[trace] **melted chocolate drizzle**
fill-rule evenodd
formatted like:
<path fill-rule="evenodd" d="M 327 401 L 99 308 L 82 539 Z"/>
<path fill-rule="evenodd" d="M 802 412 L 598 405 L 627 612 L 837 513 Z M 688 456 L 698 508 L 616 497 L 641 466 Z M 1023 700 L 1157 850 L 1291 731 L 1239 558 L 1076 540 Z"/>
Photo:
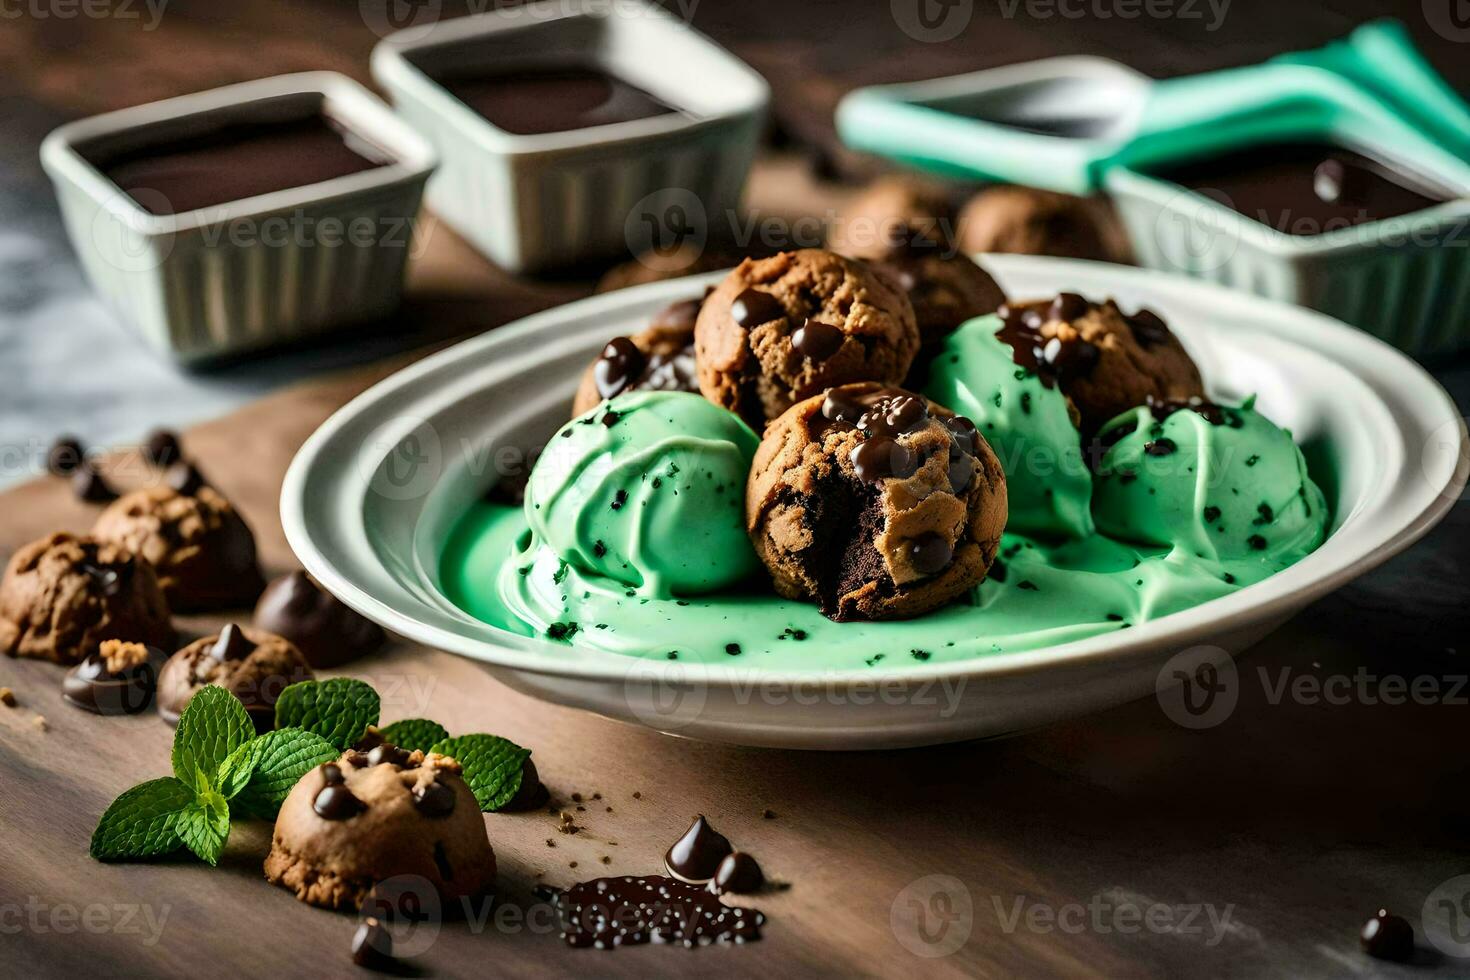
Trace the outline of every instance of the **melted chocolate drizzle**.
<path fill-rule="evenodd" d="M 598 878 L 583 882 L 550 897 L 560 919 L 563 939 L 571 947 L 607 949 L 645 943 L 698 946 L 721 942 L 742 943 L 759 939 L 765 916 L 758 910 L 728 906 L 706 888 L 659 875 Z"/>
<path fill-rule="evenodd" d="M 1068 386 L 1075 379 L 1089 377 L 1101 356 L 1097 346 L 1075 334 L 1068 339 L 1044 336 L 1041 331 L 1043 324 L 1059 319 L 1075 320 L 1077 316 L 1059 317 L 1057 313 L 1070 311 L 1071 299 L 1076 294 L 1062 294 L 1048 306 L 1044 302 L 1020 305 L 1004 304 L 997 310 L 1003 325 L 996 335 L 1011 347 L 1014 363 L 1034 372 L 1046 387 Z"/>
<path fill-rule="evenodd" d="M 100 654 L 92 654 L 67 672 L 62 681 L 62 698 L 72 705 L 101 715 L 138 714 L 148 707 L 155 694 L 160 663 L 163 659 L 161 652 L 149 647 L 149 658 L 140 663 L 116 673 L 109 671 L 106 659 Z"/>
<path fill-rule="evenodd" d="M 1179 411 L 1192 411 L 1199 415 L 1212 425 L 1226 425 L 1236 429 L 1242 424 L 1239 416 L 1224 407 L 1196 396 L 1185 399 L 1162 399 L 1150 394 L 1146 400 L 1147 406 L 1156 420 L 1161 422 Z"/>

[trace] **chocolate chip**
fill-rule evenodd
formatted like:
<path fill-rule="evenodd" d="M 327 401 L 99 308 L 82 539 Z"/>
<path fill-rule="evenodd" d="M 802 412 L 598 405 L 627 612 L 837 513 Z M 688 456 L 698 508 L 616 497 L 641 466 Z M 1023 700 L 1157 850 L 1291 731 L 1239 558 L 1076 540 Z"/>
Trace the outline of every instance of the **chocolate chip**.
<path fill-rule="evenodd" d="M 443 817 L 453 812 L 456 804 L 456 795 L 451 788 L 436 780 L 414 788 L 412 792 L 414 804 L 418 811 L 431 818 Z"/>
<path fill-rule="evenodd" d="M 327 785 L 318 791 L 313 801 L 313 810 L 324 819 L 336 821 L 349 819 L 366 809 L 361 801 L 344 785 Z"/>
<path fill-rule="evenodd" d="M 846 336 L 840 327 L 818 320 L 808 319 L 792 335 L 791 340 L 793 348 L 806 359 L 815 362 L 822 362 L 828 359 L 840 349 Z"/>
<path fill-rule="evenodd" d="M 104 565 L 84 560 L 78 568 L 91 580 L 94 588 L 106 597 L 115 597 L 121 593 L 126 579 L 131 574 L 132 568 L 131 558 L 127 561 L 120 564 Z"/>
<path fill-rule="evenodd" d="M 1379 909 L 1376 914 L 1365 923 L 1360 932 L 1360 942 L 1365 952 L 1376 958 L 1401 962 L 1407 961 L 1414 956 L 1415 940 L 1412 925 L 1403 917 L 1389 913 L 1386 909 Z"/>
<path fill-rule="evenodd" d="M 74 706 L 101 715 L 137 714 L 146 709 L 152 701 L 156 690 L 159 664 L 163 659 L 162 652 L 149 648 L 149 660 L 117 673 L 110 672 L 105 658 L 100 654 L 92 654 L 66 673 L 62 683 L 63 700 Z"/>
<path fill-rule="evenodd" d="M 117 499 L 119 495 L 92 464 L 84 462 L 76 467 L 71 475 L 71 484 L 73 492 L 78 499 L 90 503 L 108 503 Z"/>
<path fill-rule="evenodd" d="M 1150 456 L 1159 457 L 1169 456 L 1176 452 L 1178 448 L 1174 441 L 1166 437 L 1161 437 L 1154 440 L 1146 442 L 1143 448 L 1145 453 Z"/>
<path fill-rule="evenodd" d="M 1085 298 L 1075 293 L 1064 292 L 1059 294 L 1052 302 L 1049 313 L 1049 319 L 1053 320 L 1070 322 L 1081 318 L 1089 312 L 1091 305 Z"/>
<path fill-rule="evenodd" d="M 886 436 L 876 436 L 858 444 L 850 453 L 850 459 L 858 478 L 868 482 L 875 482 L 887 478 L 906 479 L 916 471 L 916 463 L 913 455 L 906 447 Z"/>
<path fill-rule="evenodd" d="M 501 808 L 507 811 L 521 811 L 539 808 L 549 799 L 549 793 L 540 780 L 538 771 L 533 761 L 528 757 L 523 765 L 522 782 L 511 800 Z"/>
<path fill-rule="evenodd" d="M 953 548 L 947 539 L 935 532 L 928 532 L 917 537 L 908 543 L 908 551 L 911 562 L 916 571 L 923 575 L 932 575 L 940 571 L 949 564 L 953 556 Z"/>
<path fill-rule="evenodd" d="M 955 444 L 967 452 L 971 453 L 975 452 L 979 444 L 979 435 L 977 427 L 971 420 L 963 416 L 952 416 L 944 418 L 944 423 L 953 435 Z"/>
<path fill-rule="evenodd" d="M 233 623 L 224 627 L 210 650 L 210 656 L 221 662 L 244 660 L 257 646 L 246 637 L 242 629 Z"/>
<path fill-rule="evenodd" d="M 146 460 L 155 467 L 167 467 L 182 459 L 182 448 L 177 434 L 168 429 L 158 429 L 151 433 L 144 445 L 143 452 Z"/>
<path fill-rule="evenodd" d="M 367 917 L 359 927 L 352 941 L 352 960 L 355 965 L 369 969 L 380 971 L 396 971 L 399 962 L 394 958 L 392 950 L 393 946 L 391 934 L 376 918 Z"/>
<path fill-rule="evenodd" d="M 382 629 L 341 602 L 314 582 L 305 572 L 295 571 L 274 581 L 265 589 L 256 606 L 253 621 L 257 628 L 283 637 L 295 644 L 313 667 L 334 667 L 365 655 L 380 646 L 385 639 Z M 254 565 L 253 539 L 249 547 L 249 564 Z M 240 538 L 241 560 L 245 557 L 245 539 Z"/>
<path fill-rule="evenodd" d="M 1170 333 L 1165 321 L 1149 309 L 1141 309 L 1124 320 L 1141 346 L 1148 348 L 1164 343 L 1169 339 Z"/>
<path fill-rule="evenodd" d="M 616 337 L 606 345 L 594 367 L 594 379 L 599 395 L 604 399 L 612 398 L 634 386 L 646 368 L 647 359 L 643 351 L 627 337 Z"/>
<path fill-rule="evenodd" d="M 928 419 L 928 405 L 926 399 L 899 391 L 895 391 L 879 399 L 860 416 L 856 425 L 870 435 L 896 436 L 912 431 Z"/>
<path fill-rule="evenodd" d="M 85 454 L 83 446 L 77 438 L 70 436 L 59 437 L 47 452 L 47 471 L 56 476 L 69 476 L 82 464 Z"/>
<path fill-rule="evenodd" d="M 178 493 L 184 496 L 195 496 L 207 483 L 202 473 L 191 463 L 187 461 L 181 461 L 173 464 L 168 468 L 165 474 L 165 483 Z"/>
<path fill-rule="evenodd" d="M 341 785 L 345 782 L 345 778 L 340 767 L 333 763 L 324 763 L 321 768 L 324 783 L 329 786 Z"/>
<path fill-rule="evenodd" d="M 385 742 L 372 748 L 367 754 L 367 762 L 370 767 L 384 764 L 389 764 L 402 767 L 408 763 L 410 754 L 397 746 Z"/>
<path fill-rule="evenodd" d="M 786 311 L 782 303 L 769 293 L 751 288 L 747 288 L 739 294 L 731 304 L 730 313 L 736 323 L 745 329 L 786 317 Z"/>
<path fill-rule="evenodd" d="M 704 816 L 699 815 L 682 837 L 671 846 L 665 856 L 665 866 L 671 876 L 682 881 L 694 883 L 708 882 L 713 878 L 721 863 L 733 850 L 728 840 L 709 826 Z"/>
<path fill-rule="evenodd" d="M 952 492 L 957 495 L 965 494 L 972 481 L 977 466 L 974 457 L 954 446 L 951 450 L 951 454 L 948 467 L 948 477 Z"/>
<path fill-rule="evenodd" d="M 718 894 L 727 892 L 744 894 L 754 892 L 761 888 L 765 880 L 762 870 L 754 858 L 743 852 L 735 851 L 725 856 L 721 862 L 711 883 L 710 889 Z"/>

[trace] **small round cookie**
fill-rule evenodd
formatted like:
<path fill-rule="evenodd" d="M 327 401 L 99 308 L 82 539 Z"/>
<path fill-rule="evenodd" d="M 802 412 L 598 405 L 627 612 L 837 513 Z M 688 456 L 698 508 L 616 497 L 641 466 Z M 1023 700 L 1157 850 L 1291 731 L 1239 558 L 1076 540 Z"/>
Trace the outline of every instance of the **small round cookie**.
<path fill-rule="evenodd" d="M 807 249 L 742 263 L 706 298 L 696 325 L 696 358 L 701 392 L 712 402 L 739 414 L 757 431 L 795 403 L 833 386 L 856 381 L 898 382 L 906 375 L 920 345 L 912 307 L 906 297 L 862 263 L 825 250 Z"/>
<path fill-rule="evenodd" d="M 1205 396 L 1200 373 L 1187 351 L 1159 316 L 1146 308 L 1126 316 L 1111 298 L 1098 305 L 1075 293 L 1060 293 L 1055 299 L 1006 304 L 998 312 L 1003 324 L 997 336 L 1011 347 L 1015 363 L 1036 372 L 1045 385 L 1058 387 L 1077 407 L 1084 444 L 1110 419 L 1149 400 L 1184 402 Z"/>
<path fill-rule="evenodd" d="M 300 901 L 328 909 L 360 909 L 378 882 L 412 876 L 434 890 L 444 909 L 485 893 L 495 882 L 496 862 L 479 807 L 455 760 L 439 754 L 409 753 L 385 743 L 366 752 L 350 750 L 336 762 L 321 765 L 298 781 L 281 807 L 264 867 L 267 879 L 294 892 Z"/>
<path fill-rule="evenodd" d="M 907 176 L 887 175 L 874 181 L 849 201 L 828 234 L 827 248 L 842 255 L 865 260 L 878 259 L 909 242 L 918 239 L 948 251 L 953 245 L 952 208 L 943 189 L 928 182 Z"/>
<path fill-rule="evenodd" d="M 994 312 L 1006 299 L 997 282 L 981 267 L 963 254 L 952 254 L 920 245 L 895 249 L 883 256 L 869 260 L 872 267 L 881 275 L 887 276 L 909 299 L 914 310 L 923 349 L 931 351 L 961 324 L 968 320 Z"/>
<path fill-rule="evenodd" d="M 176 637 L 166 600 L 150 563 L 122 548 L 89 538 L 59 532 L 22 547 L 10 560 L 0 587 L 0 648 L 6 655 L 43 659 L 70 666 L 97 651 L 102 640 L 115 639 L 166 648 L 173 647 Z"/>
<path fill-rule="evenodd" d="M 958 220 L 960 249 L 966 254 L 990 252 L 1041 255 L 1123 262 L 1126 258 L 1126 239 L 1110 209 L 1100 202 L 1064 194 L 1027 187 L 1004 185 L 987 188 L 976 195 L 962 209 Z"/>
<path fill-rule="evenodd" d="M 752 466 L 746 497 L 746 524 L 757 551 L 783 597 L 817 602 L 826 616 L 837 621 L 911 618 L 942 606 L 980 583 L 994 559 L 1007 515 L 1006 484 L 999 462 L 972 423 L 915 394 L 874 383 L 841 386 L 797 404 L 769 426 Z"/>
<path fill-rule="evenodd" d="M 202 637 L 176 652 L 165 664 L 158 678 L 157 701 L 159 714 L 169 724 L 176 725 L 184 708 L 198 691 L 208 685 L 221 686 L 241 700 L 259 732 L 274 728 L 275 703 L 283 690 L 292 684 L 315 677 L 303 654 L 290 642 L 279 636 L 230 624 L 217 635 Z"/>
<path fill-rule="evenodd" d="M 213 488 L 203 485 L 190 494 L 162 485 L 127 493 L 102 512 L 93 528 L 93 536 L 140 554 L 153 565 L 170 606 L 177 611 L 197 611 L 239 607 L 253 603 L 265 585 L 258 565 L 253 534 L 233 506 Z"/>
<path fill-rule="evenodd" d="M 377 649 L 386 639 L 381 627 L 356 612 L 324 589 L 304 571 L 297 570 L 273 581 L 262 594 L 254 612 L 253 624 L 257 629 L 288 639 L 302 652 L 311 666 L 318 668 L 330 668 L 352 661 Z"/>
<path fill-rule="evenodd" d="M 699 392 L 694 349 L 694 329 L 703 298 L 675 302 L 655 315 L 646 329 L 629 337 L 617 337 L 607 344 L 599 357 L 584 373 L 573 403 L 572 417 L 580 416 L 605 400 L 635 390 Z"/>

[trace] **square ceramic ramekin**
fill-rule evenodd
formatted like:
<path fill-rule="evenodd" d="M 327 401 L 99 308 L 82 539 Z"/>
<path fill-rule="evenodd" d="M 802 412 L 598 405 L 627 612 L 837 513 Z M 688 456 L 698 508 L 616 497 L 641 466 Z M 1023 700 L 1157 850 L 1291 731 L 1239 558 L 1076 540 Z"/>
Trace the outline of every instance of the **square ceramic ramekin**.
<path fill-rule="evenodd" d="M 769 100 L 769 87 L 759 75 L 699 33 L 657 7 L 626 0 L 612 3 L 558 1 L 507 8 L 389 35 L 372 53 L 372 75 L 391 95 L 396 110 L 434 145 L 443 163 L 427 189 L 429 206 L 492 261 L 513 272 L 533 271 L 672 244 L 669 235 L 696 234 L 739 204 Z M 498 128 L 436 82 L 433 75 L 482 65 L 499 67 L 571 61 L 589 63 L 647 91 L 682 111 L 650 118 L 540 135 L 516 135 Z"/>
<path fill-rule="evenodd" d="M 338 325 L 385 315 L 398 306 L 423 187 L 436 162 L 431 147 L 364 87 L 335 72 L 310 72 L 261 79 L 96 116 L 67 124 L 47 135 L 40 159 L 55 188 L 68 234 L 93 287 L 156 349 L 184 363 L 196 363 L 303 339 Z M 123 151 L 208 133 L 222 126 L 298 119 L 318 114 L 382 152 L 391 162 L 365 171 L 215 206 L 174 214 L 152 214 L 106 178 L 87 156 L 89 150 Z"/>
<path fill-rule="evenodd" d="M 1470 349 L 1470 167 L 1448 161 L 1430 167 L 1389 147 L 1333 133 L 1296 135 L 1323 138 L 1453 193 L 1457 198 L 1412 214 L 1306 235 L 1289 234 L 1241 214 L 1212 198 L 1147 174 L 1148 164 L 1137 161 L 1106 171 L 1105 186 L 1116 202 L 1138 260 L 1145 267 L 1182 273 L 1317 310 L 1357 326 L 1416 357 L 1434 357 Z"/>

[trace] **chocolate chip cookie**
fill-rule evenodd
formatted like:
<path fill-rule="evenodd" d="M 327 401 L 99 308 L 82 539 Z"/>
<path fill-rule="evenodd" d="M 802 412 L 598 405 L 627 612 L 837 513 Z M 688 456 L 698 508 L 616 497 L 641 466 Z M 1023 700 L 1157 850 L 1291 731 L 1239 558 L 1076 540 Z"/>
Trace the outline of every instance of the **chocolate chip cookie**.
<path fill-rule="evenodd" d="M 1006 483 L 999 462 L 972 423 L 917 395 L 877 383 L 845 385 L 799 403 L 769 426 L 754 460 L 746 495 L 747 528 L 758 553 L 782 596 L 818 603 L 825 615 L 835 620 L 910 618 L 942 606 L 979 584 L 994 559 L 1007 514 Z"/>
<path fill-rule="evenodd" d="M 0 587 L 0 650 L 11 656 L 32 657 L 71 666 L 97 651 L 102 640 L 115 639 L 171 648 L 176 638 L 167 603 L 150 563 L 123 548 L 89 538 L 58 532 L 22 547 L 10 560 Z"/>
<path fill-rule="evenodd" d="M 632 336 L 615 338 L 606 345 L 599 357 L 584 373 L 573 403 L 573 416 L 580 416 L 605 400 L 634 390 L 667 390 L 699 393 L 699 387 L 695 363 L 694 328 L 703 300 L 692 298 L 673 303 L 655 315 L 646 329 Z"/>
<path fill-rule="evenodd" d="M 897 384 L 907 373 L 920 344 L 912 306 L 903 294 L 860 262 L 824 250 L 808 249 L 741 263 L 706 300 L 696 321 L 696 357 L 700 389 L 706 398 L 742 416 L 757 432 L 795 403 L 833 386 L 862 380 Z"/>
<path fill-rule="evenodd" d="M 478 805 L 455 760 L 439 754 L 409 753 L 385 743 L 365 752 L 354 750 L 306 774 L 291 791 L 278 815 L 265 868 L 266 879 L 294 892 L 300 901 L 325 908 L 361 909 L 379 882 L 419 883 L 434 892 L 442 908 L 459 907 L 461 899 L 480 896 L 493 885 L 497 864 Z"/>
<path fill-rule="evenodd" d="M 166 662 L 158 677 L 157 701 L 159 714 L 167 723 L 176 725 L 185 706 L 200 689 L 211 684 L 221 686 L 241 700 L 258 731 L 269 731 L 274 725 L 275 705 L 282 691 L 293 683 L 313 679 L 313 672 L 301 651 L 283 637 L 230 624 L 217 635 L 203 637 L 179 650 Z"/>
<path fill-rule="evenodd" d="M 960 248 L 966 254 L 991 252 L 1042 255 L 1109 261 L 1125 261 L 1127 256 L 1126 237 L 1109 207 L 1102 202 L 1033 188 L 1014 186 L 995 186 L 980 192 L 965 205 L 958 218 Z"/>
<path fill-rule="evenodd" d="M 1062 293 L 1056 299 L 1006 304 L 998 311 L 1003 323 L 997 335 L 1011 347 L 1015 363 L 1036 373 L 1045 385 L 1058 387 L 1076 407 L 1084 443 L 1113 417 L 1145 403 L 1149 399 L 1184 402 L 1205 396 L 1200 372 L 1186 350 L 1161 317 L 1146 308 L 1126 316 L 1111 298 L 1098 305 L 1075 293 Z"/>
<path fill-rule="evenodd" d="M 252 603 L 264 588 L 252 532 L 230 502 L 210 486 L 198 486 L 191 494 L 163 485 L 128 493 L 103 511 L 93 529 L 94 537 L 142 555 L 153 565 L 170 606 L 178 612 L 241 607 Z"/>

